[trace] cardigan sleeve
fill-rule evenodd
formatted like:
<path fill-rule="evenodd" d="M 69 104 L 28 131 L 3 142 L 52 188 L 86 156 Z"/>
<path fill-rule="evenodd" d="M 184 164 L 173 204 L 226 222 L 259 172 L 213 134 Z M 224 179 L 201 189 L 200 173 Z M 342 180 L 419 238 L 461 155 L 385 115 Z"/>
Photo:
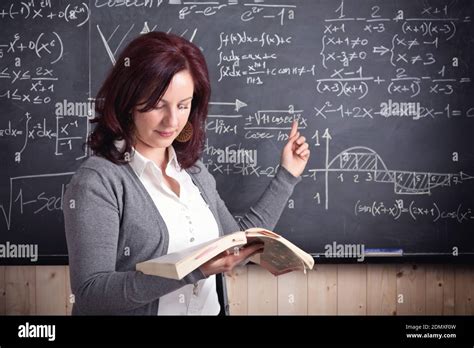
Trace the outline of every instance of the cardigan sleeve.
<path fill-rule="evenodd" d="M 295 177 L 286 169 L 280 165 L 276 173 L 256 203 L 250 207 L 247 213 L 238 221 L 236 221 L 226 206 L 225 202 L 221 198 L 216 188 L 217 204 L 217 208 L 224 234 L 228 234 L 236 231 L 243 230 L 254 227 L 261 227 L 270 230 L 274 229 L 286 205 L 289 198 L 293 192 L 294 186 L 302 180 L 301 176 Z M 215 189 L 216 185 L 214 177 L 209 173 Z"/>
<path fill-rule="evenodd" d="M 117 252 L 120 224 L 120 219 L 117 201 L 112 185 L 97 172 L 91 169 L 81 168 L 75 175 L 66 189 L 64 210 L 63 208 L 70 267 L 71 286 L 75 301 L 74 305 L 80 314 L 122 314 L 148 304 L 162 296 L 187 284 L 194 283 L 205 277 L 199 268 L 194 271 L 181 280 L 175 280 L 154 276 L 146 275 L 137 271 L 117 272 L 116 268 Z"/>

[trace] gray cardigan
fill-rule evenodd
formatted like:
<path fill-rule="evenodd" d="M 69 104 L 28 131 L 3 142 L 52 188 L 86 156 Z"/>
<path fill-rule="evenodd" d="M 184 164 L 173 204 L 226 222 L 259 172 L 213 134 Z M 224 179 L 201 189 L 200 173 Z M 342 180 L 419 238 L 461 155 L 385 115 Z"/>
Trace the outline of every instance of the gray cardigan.
<path fill-rule="evenodd" d="M 198 268 L 181 280 L 172 280 L 160 277 L 146 275 L 135 270 L 136 263 L 161 256 L 167 252 L 169 238 L 167 228 L 164 221 L 151 198 L 130 165 L 117 165 L 99 156 L 92 156 L 83 163 L 72 178 L 66 189 L 63 209 L 69 258 L 71 286 L 74 297 L 73 314 L 94 315 L 157 315 L 160 297 L 185 285 L 194 283 L 205 277 Z M 228 210 L 217 192 L 215 180 L 200 160 L 195 166 L 186 170 L 201 193 L 218 223 L 220 235 L 226 234 L 253 227 L 274 228 L 296 184 L 301 181 L 301 177 L 295 177 L 284 168 L 280 166 L 275 176 L 269 183 L 261 197 L 243 218 L 237 222 Z"/>

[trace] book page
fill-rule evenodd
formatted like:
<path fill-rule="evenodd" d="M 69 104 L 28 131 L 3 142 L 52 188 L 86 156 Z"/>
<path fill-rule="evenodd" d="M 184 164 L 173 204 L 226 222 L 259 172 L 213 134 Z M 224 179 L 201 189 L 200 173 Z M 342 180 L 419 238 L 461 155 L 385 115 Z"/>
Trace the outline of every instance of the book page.
<path fill-rule="evenodd" d="M 246 243 L 246 236 L 240 232 L 239 232 L 217 238 L 183 250 L 164 255 L 154 260 L 159 260 L 160 263 L 165 263 L 176 264 L 190 260 L 209 259 L 221 252 L 227 247 L 231 247 L 234 245 L 242 245 Z"/>
<path fill-rule="evenodd" d="M 279 275 L 299 269 L 303 270 L 305 268 L 302 260 L 283 244 L 273 239 L 266 238 L 265 243 L 264 252 L 256 255 L 249 260 L 259 264 L 275 275 Z"/>
<path fill-rule="evenodd" d="M 280 244 L 277 249 L 281 252 L 285 251 L 284 252 L 285 257 L 289 260 L 291 258 L 289 257 L 298 259 L 305 264 L 306 268 L 312 269 L 314 264 L 314 260 L 312 256 L 308 254 L 285 238 L 271 231 L 263 229 L 254 228 L 246 230 L 247 239 L 251 242 L 255 240 L 259 240 L 265 243 L 272 241 L 274 242 L 265 246 L 265 249 L 272 249 L 278 247 L 275 245 Z"/>

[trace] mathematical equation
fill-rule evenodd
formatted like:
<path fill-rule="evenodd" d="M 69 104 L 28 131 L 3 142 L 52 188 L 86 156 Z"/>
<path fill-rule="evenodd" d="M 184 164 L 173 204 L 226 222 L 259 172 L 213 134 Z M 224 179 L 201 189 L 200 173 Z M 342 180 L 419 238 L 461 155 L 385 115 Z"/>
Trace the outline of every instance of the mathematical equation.
<path fill-rule="evenodd" d="M 221 32 L 219 35 L 219 45 L 217 49 L 218 57 L 216 66 L 219 72 L 218 83 L 225 79 L 231 79 L 240 78 L 244 79 L 246 84 L 263 85 L 267 76 L 287 77 L 316 76 L 316 64 L 309 64 L 297 65 L 285 63 L 284 65 L 279 62 L 279 52 L 276 50 L 280 47 L 291 46 L 293 40 L 293 36 L 285 36 L 275 33 L 264 32 L 256 34 L 251 34 L 246 31 L 232 33 Z M 256 53 L 241 53 L 240 50 L 247 52 L 251 49 Z M 254 50 L 262 48 L 269 50 L 261 52 Z"/>
<path fill-rule="evenodd" d="M 449 118 L 470 118 L 474 117 L 474 107 L 464 107 L 461 109 L 455 109 L 449 104 L 442 108 L 437 108 L 427 105 L 423 105 L 419 102 L 394 102 L 390 100 L 387 102 L 382 102 L 380 106 L 376 108 L 372 106 L 347 106 L 342 104 L 334 105 L 328 101 L 321 105 L 314 107 L 314 112 L 313 116 L 317 118 L 328 119 L 332 118 L 351 119 L 368 119 L 380 118 L 384 119 L 393 118 L 399 118 L 410 119 L 416 121 L 424 119 L 433 120 L 442 117 Z"/>
<path fill-rule="evenodd" d="M 375 202 L 365 204 L 358 200 L 354 206 L 354 216 L 364 215 L 368 215 L 373 217 L 386 216 L 393 218 L 393 220 L 398 220 L 405 216 L 407 216 L 414 221 L 421 219 L 430 219 L 432 223 L 445 220 L 451 220 L 460 224 L 474 220 L 474 212 L 472 208 L 464 207 L 462 203 L 458 205 L 455 209 L 441 209 L 438 204 L 434 202 L 429 207 L 417 205 L 415 201 L 411 201 L 407 204 L 401 199 L 389 204 L 382 201 L 373 201 Z"/>
<path fill-rule="evenodd" d="M 6 230 L 10 230 L 14 229 L 16 223 L 20 223 L 24 220 L 24 216 L 43 215 L 62 211 L 65 188 L 71 177 L 75 173 L 71 172 L 61 173 L 12 177 L 9 180 L 9 195 L 7 204 L 0 204 L 0 210 L 6 226 Z"/>
<path fill-rule="evenodd" d="M 176 19 L 183 20 L 193 16 L 200 16 L 209 17 L 217 15 L 222 16 L 226 16 L 232 14 L 238 7 L 240 12 L 239 20 L 243 22 L 249 22 L 255 20 L 268 20 L 277 21 L 282 27 L 286 21 L 291 21 L 295 19 L 295 15 L 296 5 L 284 4 L 272 4 L 264 3 L 264 0 L 244 1 L 240 5 L 238 0 L 217 1 L 207 2 L 191 1 L 171 0 L 167 3 L 162 0 L 148 0 L 150 1 L 131 0 L 126 1 L 122 0 L 96 0 L 94 4 L 95 8 L 113 8 L 126 6 L 134 8 L 145 7 L 152 9 L 167 5 L 178 8 L 176 15 Z"/>
<path fill-rule="evenodd" d="M 334 95 L 338 97 L 356 97 L 363 100 L 374 89 L 385 88 L 389 94 L 407 98 L 414 98 L 422 93 L 450 95 L 462 89 L 462 83 L 471 83 L 471 76 L 459 76 L 460 62 L 464 58 L 453 51 L 451 56 L 444 54 L 448 49 L 448 43 L 456 36 L 459 26 L 469 26 L 472 18 L 468 15 L 457 17 L 449 16 L 449 6 L 445 5 L 441 7 L 425 6 L 413 17 L 400 8 L 389 11 L 379 4 L 367 8 L 365 16 L 352 16 L 350 12 L 356 9 L 347 5 L 345 1 L 341 0 L 333 11 L 334 17 L 324 19 L 321 28 L 321 65 L 323 70 L 332 70 L 330 76 L 317 79 L 317 92 L 324 95 Z M 389 64 L 395 68 L 395 74 L 382 76 L 363 73 L 368 63 L 372 68 L 379 66 L 380 72 L 389 73 L 393 70 L 382 68 Z M 435 74 L 419 76 L 417 72 L 428 68 Z"/>
<path fill-rule="evenodd" d="M 49 125 L 49 117 L 44 117 L 41 119 L 34 117 L 28 112 L 26 112 L 21 122 L 9 120 L 6 126 L 0 127 L 0 140 L 5 139 L 16 146 L 9 146 L 14 152 L 7 154 L 7 158 L 11 158 L 14 162 L 19 163 L 23 161 L 23 153 L 28 150 L 30 146 L 34 146 L 38 140 L 43 139 L 51 143 L 50 152 L 57 156 L 67 155 L 68 156 L 74 156 L 77 161 L 86 157 L 88 149 L 83 147 L 90 129 L 89 120 L 87 116 L 81 115 L 56 115 L 54 126 Z M 33 147 L 30 151 L 35 151 Z"/>
<path fill-rule="evenodd" d="M 90 17 L 91 12 L 86 2 L 79 2 L 76 6 L 76 4 L 67 3 L 60 8 L 53 8 L 51 0 L 46 0 L 38 1 L 30 0 L 28 1 L 14 2 L 2 8 L 0 12 L 0 19 L 20 20 L 29 22 L 31 21 L 35 22 L 43 20 L 57 22 L 58 19 L 67 23 L 73 23 L 78 27 L 80 27 L 87 23 Z"/>

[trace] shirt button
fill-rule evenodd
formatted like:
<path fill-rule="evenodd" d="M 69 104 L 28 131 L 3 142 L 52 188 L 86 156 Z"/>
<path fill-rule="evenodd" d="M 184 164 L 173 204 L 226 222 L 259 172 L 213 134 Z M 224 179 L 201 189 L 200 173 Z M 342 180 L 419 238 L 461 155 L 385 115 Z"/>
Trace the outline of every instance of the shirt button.
<path fill-rule="evenodd" d="M 192 236 L 190 239 L 190 242 L 194 242 L 195 240 L 194 236 L 193 238 Z"/>

